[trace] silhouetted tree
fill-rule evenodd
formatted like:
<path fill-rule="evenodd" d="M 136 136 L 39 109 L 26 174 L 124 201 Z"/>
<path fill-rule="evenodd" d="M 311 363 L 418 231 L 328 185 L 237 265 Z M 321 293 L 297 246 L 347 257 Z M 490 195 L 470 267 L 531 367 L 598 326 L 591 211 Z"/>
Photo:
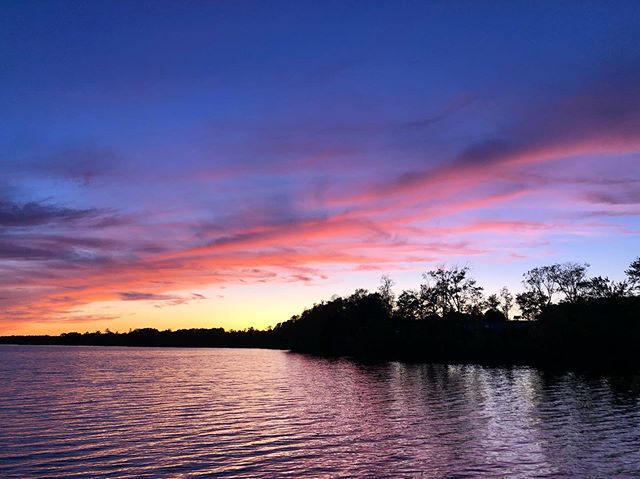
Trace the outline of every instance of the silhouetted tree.
<path fill-rule="evenodd" d="M 631 263 L 629 267 L 625 272 L 628 278 L 629 283 L 632 288 L 637 291 L 640 291 L 640 256 Z"/>
<path fill-rule="evenodd" d="M 378 291 L 387 306 L 389 313 L 394 309 L 395 297 L 392 288 L 395 283 L 393 281 L 388 275 L 383 275 L 380 281 L 381 283 L 378 289 Z"/>
<path fill-rule="evenodd" d="M 482 316 L 485 322 L 493 324 L 503 322 L 507 320 L 507 318 L 500 309 L 500 301 L 497 294 L 490 294 L 484 302 L 486 310 Z"/>
<path fill-rule="evenodd" d="M 540 314 L 544 307 L 548 305 L 548 298 L 544 294 L 537 290 L 529 290 L 516 295 L 516 301 L 521 311 L 522 317 L 527 320 L 535 320 Z"/>
<path fill-rule="evenodd" d="M 509 320 L 509 315 L 511 310 L 513 306 L 513 300 L 514 300 L 513 296 L 510 292 L 506 286 L 500 290 L 499 294 L 501 301 L 501 310 L 505 317 Z"/>
<path fill-rule="evenodd" d="M 439 294 L 436 288 L 430 286 L 429 282 L 420 285 L 419 296 L 420 316 L 422 317 L 434 315 L 438 314 L 440 303 Z"/>
<path fill-rule="evenodd" d="M 369 324 L 390 318 L 390 312 L 386 301 L 379 292 L 370 293 L 365 289 L 358 289 L 344 301 L 345 316 L 362 324 Z"/>
<path fill-rule="evenodd" d="M 492 294 L 487 297 L 487 298 L 485 302 L 485 305 L 488 310 L 492 310 L 499 311 L 500 305 L 500 301 L 497 295 L 496 294 Z"/>
<path fill-rule="evenodd" d="M 614 282 L 607 277 L 597 276 L 581 282 L 579 286 L 581 290 L 581 296 L 588 299 L 614 298 L 627 296 L 630 294 L 631 290 L 630 284 L 626 281 Z"/>
<path fill-rule="evenodd" d="M 569 262 L 561 264 L 555 264 L 551 266 L 549 272 L 551 279 L 555 284 L 558 290 L 564 294 L 564 301 L 571 303 L 578 301 L 581 296 L 581 283 L 585 281 L 586 277 L 586 272 L 589 266 L 587 263 L 580 264 L 578 263 Z"/>
<path fill-rule="evenodd" d="M 448 268 L 441 266 L 436 269 L 423 274 L 423 278 L 427 281 L 426 290 L 430 292 L 436 299 L 437 310 L 444 316 L 453 312 L 457 313 L 478 312 L 481 310 L 483 288 L 477 285 L 476 280 L 467 277 L 470 268 L 466 267 L 461 268 L 456 266 Z"/>
<path fill-rule="evenodd" d="M 423 313 L 422 301 L 419 292 L 412 290 L 404 290 L 399 296 L 396 303 L 396 316 L 401 319 L 414 320 L 422 319 Z"/>
<path fill-rule="evenodd" d="M 528 293 L 533 293 L 527 295 L 527 304 L 535 304 L 540 308 L 545 305 L 551 304 L 553 295 L 557 291 L 556 274 L 557 265 L 551 265 L 534 268 L 524 273 L 522 282 Z"/>

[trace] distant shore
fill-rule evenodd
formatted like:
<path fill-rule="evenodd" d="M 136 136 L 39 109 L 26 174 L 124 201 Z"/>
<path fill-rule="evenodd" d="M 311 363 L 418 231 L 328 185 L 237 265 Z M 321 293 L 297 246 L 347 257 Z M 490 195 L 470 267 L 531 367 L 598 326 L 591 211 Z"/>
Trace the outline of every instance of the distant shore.
<path fill-rule="evenodd" d="M 337 297 L 319 303 L 286 321 L 266 330 L 226 331 L 222 328 L 169 330 L 142 328 L 123 333 L 107 331 L 65 333 L 58 336 L 0 336 L 0 343 L 29 344 L 162 347 L 211 347 L 280 349 L 312 354 L 363 358 L 450 363 L 575 365 L 587 367 L 609 365 L 619 367 L 640 366 L 640 356 L 636 353 L 640 340 L 640 262 L 639 257 L 628 267 L 626 280 L 617 282 L 601 277 L 586 277 L 587 264 L 567 263 L 534 268 L 523 275 L 525 291 L 514 297 L 506 288 L 485 298 L 481 287 L 468 274 L 468 268 L 441 268 L 425 273 L 426 282 L 417 290 L 406 290 L 396 299 L 391 289 L 393 282 L 385 275 L 377 292 L 360 289 L 347 297 Z M 514 299 L 526 321 L 509 318 Z"/>
<path fill-rule="evenodd" d="M 494 365 L 574 366 L 587 368 L 614 367 L 619 368 L 640 367 L 640 358 L 637 354 L 637 346 L 640 342 L 640 297 L 614 301 L 596 300 L 577 305 L 560 305 L 550 308 L 545 316 L 537 321 L 504 321 L 464 314 L 428 318 L 418 321 L 391 319 L 381 321 L 371 317 L 354 318 L 350 321 L 297 320 L 289 321 L 269 330 L 226 331 L 221 328 L 172 330 L 161 331 L 150 328 L 138 329 L 123 333 L 107 332 L 70 333 L 58 335 L 0 336 L 0 344 L 90 346 L 234 348 L 255 348 L 278 349 L 324 356 L 347 356 L 362 359 L 398 360 L 414 362 L 467 363 Z"/>

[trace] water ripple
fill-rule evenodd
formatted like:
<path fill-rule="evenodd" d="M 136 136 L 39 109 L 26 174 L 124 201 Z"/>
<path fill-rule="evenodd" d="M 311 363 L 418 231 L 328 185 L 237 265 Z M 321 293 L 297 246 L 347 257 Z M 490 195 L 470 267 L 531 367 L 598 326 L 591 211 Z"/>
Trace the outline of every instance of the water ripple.
<path fill-rule="evenodd" d="M 341 359 L 323 359 L 267 350 L 93 348 L 0 346 L 0 478 L 137 478 L 412 477 L 416 478 L 535 477 L 640 477 L 640 375 L 605 376 L 555 373 L 525 367 L 487 368 L 476 366 L 418 365 L 382 362 L 365 364 Z"/>

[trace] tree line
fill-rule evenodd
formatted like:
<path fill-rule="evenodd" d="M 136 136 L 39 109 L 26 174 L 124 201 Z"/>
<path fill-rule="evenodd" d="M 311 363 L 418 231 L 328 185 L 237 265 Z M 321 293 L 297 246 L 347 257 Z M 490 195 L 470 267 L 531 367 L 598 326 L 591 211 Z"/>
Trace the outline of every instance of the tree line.
<path fill-rule="evenodd" d="M 417 289 L 405 290 L 396 298 L 392 290 L 393 282 L 389 276 L 383 276 L 378 291 L 395 318 L 406 319 L 419 319 L 435 315 L 443 317 L 453 313 L 465 313 L 478 315 L 483 312 L 500 313 L 508 320 L 516 304 L 521 312 L 514 319 L 534 320 L 538 318 L 545 308 L 554 303 L 572 303 L 592 299 L 619 298 L 632 296 L 640 291 L 640 257 L 631 263 L 625 273 L 627 278 L 617 282 L 602 276 L 589 277 L 587 273 L 590 264 L 569 262 L 536 267 L 524 273 L 522 282 L 524 290 L 514 296 L 506 286 L 496 293 L 485 296 L 483 287 L 479 286 L 476 280 L 470 277 L 468 267 L 449 267 L 441 266 L 423 274 L 424 283 Z"/>
<path fill-rule="evenodd" d="M 328 301 L 323 301 L 273 328 L 274 335 L 289 349 L 303 352 L 447 362 L 559 363 L 578 362 L 582 364 L 609 363 L 637 365 L 640 361 L 635 352 L 640 336 L 640 257 L 630 264 L 623 281 L 613 281 L 606 277 L 588 275 L 588 264 L 568 262 L 533 268 L 523 274 L 523 291 L 513 295 L 506 286 L 497 293 L 485 295 L 484 289 L 471 275 L 468 267 L 438 267 L 423 274 L 423 283 L 416 289 L 404 290 L 396 297 L 393 291 L 393 281 L 387 276 L 382 277 L 380 287 L 374 293 L 360 288 L 348 297 L 335 296 Z"/>
<path fill-rule="evenodd" d="M 486 295 L 484 290 L 471 275 L 468 267 L 438 267 L 423 274 L 424 282 L 416 289 L 402 291 L 397 297 L 393 291 L 393 281 L 387 276 L 382 277 L 380 286 L 374 293 L 360 288 L 347 297 L 336 296 L 316 304 L 290 319 L 265 330 L 226 331 L 221 328 L 159 331 L 150 327 L 123 332 L 68 333 L 57 336 L 20 336 L 0 337 L 0 343 L 125 346 L 190 347 L 253 347 L 283 349 L 297 352 L 328 355 L 343 355 L 373 359 L 395 359 L 415 361 L 561 365 L 569 364 L 588 367 L 604 365 L 640 367 L 637 346 L 640 342 L 640 257 L 625 270 L 625 279 L 616 282 L 601 276 L 589 277 L 586 263 L 561 263 L 533 268 L 523 274 L 523 290 L 514 295 L 505 287 L 495 294 Z"/>

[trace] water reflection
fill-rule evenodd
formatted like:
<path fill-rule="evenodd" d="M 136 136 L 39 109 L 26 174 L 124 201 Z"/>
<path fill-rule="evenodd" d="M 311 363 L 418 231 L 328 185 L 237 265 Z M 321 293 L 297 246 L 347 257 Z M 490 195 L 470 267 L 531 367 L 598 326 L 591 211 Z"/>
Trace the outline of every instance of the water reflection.
<path fill-rule="evenodd" d="M 326 359 L 266 350 L 139 349 L 40 347 L 0 347 L 0 477 L 181 477 L 425 477 L 627 477 L 640 476 L 640 380 L 637 374 L 610 376 L 547 372 L 525 367 L 499 368 L 393 363 L 360 363 L 342 359 Z"/>

